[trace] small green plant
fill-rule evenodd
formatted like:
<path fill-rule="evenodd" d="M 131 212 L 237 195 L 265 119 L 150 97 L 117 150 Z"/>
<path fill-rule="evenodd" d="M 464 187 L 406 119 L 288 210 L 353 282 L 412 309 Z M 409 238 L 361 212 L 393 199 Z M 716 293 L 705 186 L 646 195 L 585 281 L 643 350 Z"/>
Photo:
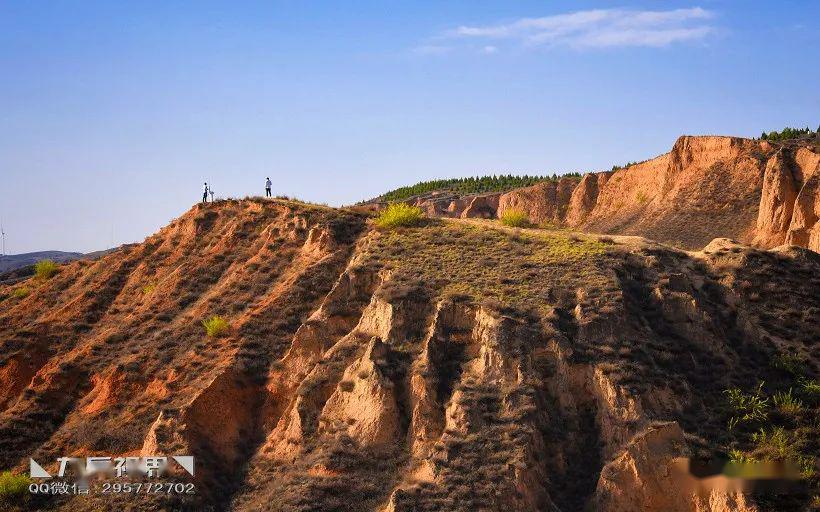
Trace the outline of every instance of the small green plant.
<path fill-rule="evenodd" d="M 793 416 L 799 414 L 803 408 L 803 403 L 798 399 L 793 396 L 791 387 L 787 392 L 778 392 L 773 395 L 773 403 L 783 415 Z"/>
<path fill-rule="evenodd" d="M 408 205 L 404 203 L 392 203 L 379 213 L 379 215 L 375 221 L 376 225 L 383 228 L 391 228 L 405 226 L 411 226 L 419 224 L 424 216 L 423 212 L 420 208 Z"/>
<path fill-rule="evenodd" d="M 648 199 L 648 197 L 646 193 L 642 191 L 641 191 L 636 194 L 636 198 L 637 202 L 641 204 L 645 203 Z"/>
<path fill-rule="evenodd" d="M 803 357 L 795 354 L 790 354 L 782 353 L 775 356 L 771 363 L 773 367 L 787 372 L 796 377 L 799 377 L 805 374 L 806 368 L 806 363 Z"/>
<path fill-rule="evenodd" d="M 222 317 L 218 315 L 215 315 L 202 322 L 208 336 L 211 337 L 218 337 L 224 335 L 228 330 L 230 326 L 228 322 Z"/>
<path fill-rule="evenodd" d="M 11 296 L 17 299 L 22 299 L 26 297 L 30 294 L 30 289 L 27 287 L 23 286 L 17 288 L 13 290 Z"/>
<path fill-rule="evenodd" d="M 763 388 L 764 383 L 760 382 L 754 393 L 745 393 L 738 388 L 732 388 L 724 391 L 729 406 L 732 410 L 738 420 L 730 421 L 730 430 L 742 422 L 765 420 L 767 416 L 768 400 L 764 395 Z"/>
<path fill-rule="evenodd" d="M 31 482 L 28 476 L 22 475 L 15 475 L 9 471 L 0 472 L 0 502 L 10 502 L 24 497 L 28 492 L 28 488 Z"/>
<path fill-rule="evenodd" d="M 60 267 L 55 262 L 49 259 L 45 259 L 37 262 L 34 267 L 35 272 L 35 276 L 40 279 L 49 279 L 55 275 Z"/>
<path fill-rule="evenodd" d="M 754 458 L 746 454 L 742 451 L 737 449 L 731 449 L 728 454 L 729 456 L 729 462 L 735 464 L 744 464 L 756 462 L 758 461 Z"/>
<path fill-rule="evenodd" d="M 809 380 L 804 378 L 799 380 L 799 389 L 801 394 L 811 402 L 815 402 L 820 401 L 820 382 L 813 380 Z"/>
<path fill-rule="evenodd" d="M 145 296 L 146 295 L 150 294 L 155 290 L 156 286 L 153 282 L 142 287 L 142 292 Z"/>
<path fill-rule="evenodd" d="M 809 479 L 813 477 L 817 474 L 816 463 L 815 457 L 809 456 L 799 456 L 796 461 L 801 473 L 801 477 L 805 479 Z"/>
<path fill-rule="evenodd" d="M 775 427 L 771 430 L 767 431 L 762 428 L 759 431 L 752 434 L 752 440 L 756 445 L 756 449 L 764 451 L 767 459 L 782 460 L 789 459 L 793 454 L 792 440 L 788 431 L 781 427 Z"/>
<path fill-rule="evenodd" d="M 507 209 L 500 215 L 500 221 L 503 225 L 511 227 L 526 227 L 530 225 L 530 220 L 525 211 L 514 209 Z"/>

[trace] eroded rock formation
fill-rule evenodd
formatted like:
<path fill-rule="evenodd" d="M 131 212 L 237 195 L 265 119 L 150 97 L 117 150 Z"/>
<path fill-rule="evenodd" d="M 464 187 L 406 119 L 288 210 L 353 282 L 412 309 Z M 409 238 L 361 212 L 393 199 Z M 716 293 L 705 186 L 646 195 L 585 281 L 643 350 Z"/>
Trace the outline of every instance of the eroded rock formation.
<path fill-rule="evenodd" d="M 18 299 L 4 286 L 0 323 L 4 411 L 0 412 L 0 450 L 4 469 L 22 470 L 32 456 L 53 471 L 58 456 L 91 454 L 130 455 L 196 455 L 198 496 L 123 496 L 56 498 L 47 504 L 51 508 L 201 509 L 207 505 L 230 510 L 494 511 L 665 510 L 750 512 L 758 506 L 740 495 L 681 492 L 667 470 L 682 455 L 719 453 L 728 446 L 723 390 L 734 385 L 748 390 L 759 378 L 775 386 L 789 377 L 769 363 L 776 354 L 790 354 L 806 362 L 808 378 L 816 378 L 820 299 L 820 257 L 808 250 L 785 247 L 763 252 L 725 238 L 694 254 L 632 237 L 615 237 L 606 243 L 584 236 L 532 230 L 515 233 L 458 219 L 389 233 L 368 228 L 364 215 L 291 202 L 247 200 L 199 206 L 141 244 L 90 262 L 71 262 L 49 281 L 30 281 L 31 294 Z M 617 174 L 584 178 L 571 196 L 558 185 L 553 192 L 567 208 L 546 212 L 590 220 L 580 212 L 592 204 L 592 186 L 605 189 Z M 712 148 L 690 143 L 657 169 L 679 175 Z M 222 336 L 206 337 L 200 321 L 213 314 L 223 315 L 231 326 Z M 673 194 L 681 177 L 657 180 L 657 193 Z M 509 208 L 536 191 L 495 199 Z"/>

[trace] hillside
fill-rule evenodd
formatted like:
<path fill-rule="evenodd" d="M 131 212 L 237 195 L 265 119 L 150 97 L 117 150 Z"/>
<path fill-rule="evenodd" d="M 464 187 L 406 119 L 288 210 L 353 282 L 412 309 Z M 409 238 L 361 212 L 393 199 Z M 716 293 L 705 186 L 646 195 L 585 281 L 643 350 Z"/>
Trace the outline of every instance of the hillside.
<path fill-rule="evenodd" d="M 0 468 L 27 473 L 29 456 L 54 472 L 59 456 L 191 454 L 197 457 L 197 495 L 104 495 L 40 498 L 6 504 L 8 508 L 72 510 L 155 509 L 321 511 L 576 511 L 586 506 L 599 511 L 740 511 L 805 509 L 820 489 L 810 465 L 819 454 L 820 254 L 792 246 L 766 252 L 721 237 L 695 253 L 633 236 L 601 236 L 550 229 L 511 230 L 481 219 L 431 219 L 414 228 L 374 229 L 366 214 L 290 201 L 253 199 L 198 205 L 141 244 L 122 248 L 95 261 L 72 261 L 51 278 L 0 286 Z M 689 493 L 670 475 L 676 459 L 683 456 L 787 459 L 799 464 L 807 479 L 788 497 Z M 702 168 L 706 149 L 688 140 L 675 153 L 619 180 L 653 197 L 688 196 L 687 184 L 717 175 L 680 176 Z M 610 190 L 601 186 L 594 204 L 577 222 L 584 226 L 607 226 Z M 731 397 L 759 393 L 767 397 L 765 414 L 749 418 Z M 207 337 L 201 321 L 220 314 L 231 327 L 221 336 Z M 790 390 L 800 407 L 784 408 L 773 398 Z M 744 150 L 749 143 L 731 140 L 713 151 Z M 738 197 L 755 197 L 753 179 Z M 571 188 L 558 182 L 552 192 L 561 197 Z M 761 157 L 778 162 L 775 148 Z M 649 181 L 650 169 L 668 169 Z M 569 215 L 558 208 L 544 217 Z"/>
<path fill-rule="evenodd" d="M 510 209 L 523 210 L 534 223 L 561 226 L 583 231 L 610 234 L 639 235 L 689 250 L 701 248 L 716 237 L 728 237 L 763 248 L 770 248 L 786 243 L 820 251 L 820 227 L 817 223 L 820 212 L 820 150 L 816 139 L 774 141 L 712 136 L 684 136 L 677 140 L 670 152 L 655 158 L 611 171 L 585 174 L 582 179 L 569 177 L 504 192 L 473 195 L 455 194 L 449 191 L 432 191 L 406 201 L 421 207 L 431 216 L 496 218 Z"/>

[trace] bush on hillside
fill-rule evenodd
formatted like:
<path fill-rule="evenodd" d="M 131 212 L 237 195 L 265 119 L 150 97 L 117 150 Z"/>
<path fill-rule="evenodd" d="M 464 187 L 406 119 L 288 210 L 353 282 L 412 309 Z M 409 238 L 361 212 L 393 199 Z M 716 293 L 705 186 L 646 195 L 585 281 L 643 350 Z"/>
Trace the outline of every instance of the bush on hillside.
<path fill-rule="evenodd" d="M 26 297 L 30 294 L 30 289 L 24 286 L 14 289 L 11 295 L 15 298 L 20 299 L 22 299 Z"/>
<path fill-rule="evenodd" d="M 401 203 L 395 203 L 390 205 L 379 213 L 379 215 L 375 221 L 376 225 L 383 228 L 391 228 L 403 226 L 410 226 L 417 225 L 422 219 L 424 215 L 420 208 Z"/>
<path fill-rule="evenodd" d="M 218 337 L 224 335 L 230 327 L 228 322 L 222 317 L 218 315 L 215 315 L 202 322 L 208 336 L 211 337 Z"/>
<path fill-rule="evenodd" d="M 15 475 L 9 471 L 5 471 L 0 474 L 0 503 L 4 502 L 9 503 L 20 499 L 24 497 L 28 494 L 28 487 L 31 482 L 28 476 L 22 475 Z"/>
<path fill-rule="evenodd" d="M 49 259 L 45 259 L 37 262 L 34 267 L 35 272 L 35 276 L 40 279 L 48 279 L 54 276 L 57 272 L 59 268 L 58 264 L 53 261 Z"/>
<path fill-rule="evenodd" d="M 527 215 L 524 211 L 515 209 L 506 209 L 501 215 L 500 220 L 503 225 L 513 227 L 525 227 L 530 225 L 530 221 Z"/>

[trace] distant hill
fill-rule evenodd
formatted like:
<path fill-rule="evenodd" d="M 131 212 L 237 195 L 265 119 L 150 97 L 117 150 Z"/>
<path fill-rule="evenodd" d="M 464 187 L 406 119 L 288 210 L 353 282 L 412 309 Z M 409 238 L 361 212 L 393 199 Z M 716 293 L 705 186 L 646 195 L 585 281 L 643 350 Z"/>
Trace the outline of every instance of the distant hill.
<path fill-rule="evenodd" d="M 401 187 L 390 191 L 363 203 L 402 201 L 435 191 L 439 192 L 446 191 L 462 195 L 469 194 L 478 194 L 494 192 L 502 192 L 518 188 L 530 186 L 543 181 L 557 181 L 561 176 L 581 178 L 581 174 L 576 172 L 569 172 L 561 175 L 543 176 L 490 175 L 486 176 L 444 179 L 420 182 L 410 186 Z"/>
<path fill-rule="evenodd" d="M 0 272 L 5 272 L 30 265 L 32 265 L 41 260 L 46 259 L 50 259 L 59 263 L 75 260 L 84 256 L 83 253 L 58 251 L 53 250 L 51 251 L 42 251 L 26 253 L 14 255 L 8 255 L 0 256 Z"/>

